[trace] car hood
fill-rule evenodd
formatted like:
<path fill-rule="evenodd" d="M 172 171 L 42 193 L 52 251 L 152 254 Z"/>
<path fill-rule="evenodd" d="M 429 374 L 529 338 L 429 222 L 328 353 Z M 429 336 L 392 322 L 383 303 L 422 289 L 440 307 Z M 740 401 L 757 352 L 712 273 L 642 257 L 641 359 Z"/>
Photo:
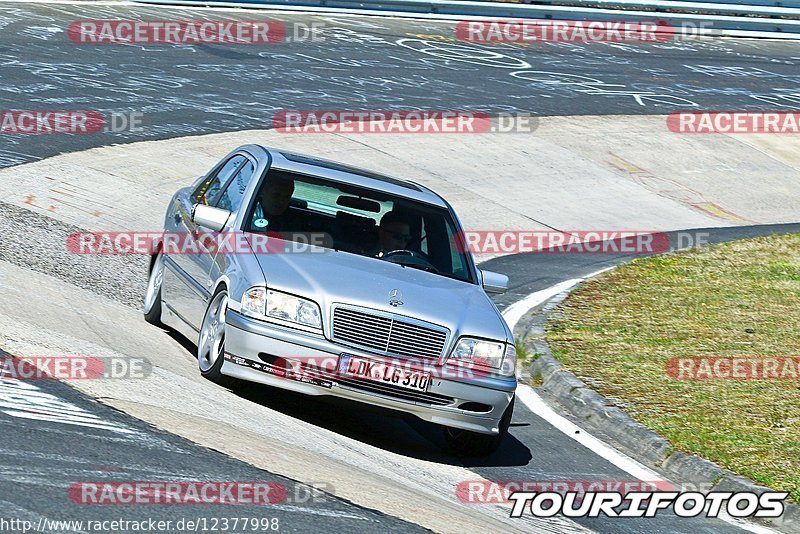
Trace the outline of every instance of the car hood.
<path fill-rule="evenodd" d="M 409 317 L 443 326 L 451 331 L 451 343 L 460 336 L 465 335 L 507 341 L 512 339 L 510 330 L 492 301 L 480 286 L 381 260 L 328 249 L 318 249 L 317 251 L 291 254 L 255 254 L 269 288 L 284 291 L 314 300 L 321 306 L 326 335 L 329 332 L 331 305 L 341 303 L 364 307 Z M 395 307 L 389 304 L 391 290 L 399 290 L 403 304 Z"/>

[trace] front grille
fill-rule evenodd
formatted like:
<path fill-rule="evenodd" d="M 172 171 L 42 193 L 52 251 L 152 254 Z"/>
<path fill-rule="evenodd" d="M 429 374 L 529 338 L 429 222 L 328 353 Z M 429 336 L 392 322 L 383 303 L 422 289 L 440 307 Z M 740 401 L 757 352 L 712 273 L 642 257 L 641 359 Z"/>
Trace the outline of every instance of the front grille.
<path fill-rule="evenodd" d="M 422 326 L 402 319 L 396 316 L 387 316 L 374 314 L 348 308 L 336 307 L 333 314 L 332 340 L 369 349 L 380 353 L 402 357 L 431 358 L 438 359 L 442 353 L 449 333 L 445 330 Z"/>

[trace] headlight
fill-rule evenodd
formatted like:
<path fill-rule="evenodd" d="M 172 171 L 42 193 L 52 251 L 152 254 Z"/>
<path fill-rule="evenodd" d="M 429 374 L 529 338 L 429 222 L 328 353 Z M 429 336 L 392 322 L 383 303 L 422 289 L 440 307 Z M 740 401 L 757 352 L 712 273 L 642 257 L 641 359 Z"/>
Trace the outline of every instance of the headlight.
<path fill-rule="evenodd" d="M 313 301 L 278 291 L 267 289 L 263 287 L 253 287 L 244 293 L 241 300 L 241 312 L 259 319 L 272 318 L 294 323 L 321 330 L 321 315 L 319 306 Z"/>
<path fill-rule="evenodd" d="M 266 313 L 267 317 L 293 322 L 309 327 L 317 329 L 321 329 L 321 314 L 319 306 L 313 301 L 273 290 L 267 290 L 266 305 Z"/>
<path fill-rule="evenodd" d="M 515 369 L 516 352 L 514 345 L 471 338 L 461 338 L 450 356 L 448 362 L 453 363 L 461 363 L 494 369 L 504 376 L 513 376 Z"/>

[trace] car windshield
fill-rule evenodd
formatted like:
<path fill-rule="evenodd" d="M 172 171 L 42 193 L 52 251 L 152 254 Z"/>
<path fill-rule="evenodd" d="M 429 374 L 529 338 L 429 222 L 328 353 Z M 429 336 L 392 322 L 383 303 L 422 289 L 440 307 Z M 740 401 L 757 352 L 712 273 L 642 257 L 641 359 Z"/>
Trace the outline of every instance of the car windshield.
<path fill-rule="evenodd" d="M 449 210 L 384 192 L 292 173 L 274 170 L 268 174 L 251 202 L 245 224 L 245 232 L 279 234 L 284 240 L 310 242 L 324 247 L 400 264 L 406 266 L 473 283 L 469 260 L 456 225 Z"/>

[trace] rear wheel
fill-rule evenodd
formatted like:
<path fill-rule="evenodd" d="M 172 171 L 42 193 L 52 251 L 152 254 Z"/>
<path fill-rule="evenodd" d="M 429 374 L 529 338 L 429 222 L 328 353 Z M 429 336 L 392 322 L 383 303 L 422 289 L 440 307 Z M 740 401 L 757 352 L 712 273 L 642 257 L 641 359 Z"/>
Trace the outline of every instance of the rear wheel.
<path fill-rule="evenodd" d="M 214 294 L 208 307 L 202 324 L 198 341 L 198 350 L 197 355 L 200 372 L 202 376 L 216 383 L 223 383 L 225 378 L 220 371 L 224 361 L 225 325 L 225 315 L 227 310 L 228 294 L 224 286 Z"/>
<path fill-rule="evenodd" d="M 162 307 L 161 296 L 161 290 L 163 281 L 164 261 L 163 255 L 159 252 L 152 261 L 148 282 L 147 290 L 144 299 L 143 307 L 144 317 L 147 322 L 157 326 L 163 326 L 161 319 L 161 311 Z"/>
<path fill-rule="evenodd" d="M 485 434 L 477 432 L 449 427 L 443 427 L 444 438 L 451 452 L 461 456 L 489 456 L 498 448 L 508 434 L 513 412 L 515 399 L 514 397 L 504 413 L 499 425 L 499 434 L 495 435 Z"/>

